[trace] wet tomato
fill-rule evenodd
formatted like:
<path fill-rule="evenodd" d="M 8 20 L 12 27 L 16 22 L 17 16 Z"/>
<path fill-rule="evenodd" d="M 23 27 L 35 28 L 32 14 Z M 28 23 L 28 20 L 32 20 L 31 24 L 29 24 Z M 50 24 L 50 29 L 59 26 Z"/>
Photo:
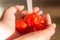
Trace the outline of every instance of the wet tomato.
<path fill-rule="evenodd" d="M 33 13 L 34 14 L 30 14 L 26 15 L 24 19 L 26 23 L 30 26 L 34 25 L 39 23 L 39 16 L 37 14 Z"/>
<path fill-rule="evenodd" d="M 46 28 L 47 27 L 45 18 L 41 15 L 42 16 L 39 16 L 35 13 L 31 13 L 33 14 L 29 14 L 25 15 L 25 17 L 21 19 L 17 20 L 16 21 L 16 27 L 17 31 L 21 32 L 19 33 L 25 33 L 23 34 L 33 31 L 42 30 Z"/>
<path fill-rule="evenodd" d="M 21 33 L 27 33 L 28 31 L 28 25 L 23 21 L 25 20 L 19 19 L 21 20 L 16 20 L 16 27 L 17 31 L 19 31 Z"/>

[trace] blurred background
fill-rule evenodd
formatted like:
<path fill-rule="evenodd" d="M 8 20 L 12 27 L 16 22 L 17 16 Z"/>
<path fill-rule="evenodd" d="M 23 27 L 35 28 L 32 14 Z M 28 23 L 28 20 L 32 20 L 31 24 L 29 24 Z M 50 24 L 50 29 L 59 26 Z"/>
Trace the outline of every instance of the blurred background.
<path fill-rule="evenodd" d="M 57 25 L 56 31 L 55 35 L 50 39 L 53 40 L 60 40 L 60 24 L 59 26 L 60 22 L 60 0 L 33 0 L 33 7 L 38 6 L 40 9 L 44 11 L 44 13 L 49 13 L 51 15 L 52 21 L 53 23 L 54 21 Z M 5 9 L 13 5 L 25 5 L 25 9 L 27 9 L 27 7 L 26 0 L 0 0 L 0 19 L 4 10 Z"/>

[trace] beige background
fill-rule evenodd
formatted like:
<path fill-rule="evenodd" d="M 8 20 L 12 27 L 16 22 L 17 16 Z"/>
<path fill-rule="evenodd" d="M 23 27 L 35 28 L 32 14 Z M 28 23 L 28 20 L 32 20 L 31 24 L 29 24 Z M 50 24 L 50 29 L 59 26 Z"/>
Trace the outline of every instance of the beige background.
<path fill-rule="evenodd" d="M 33 0 L 33 6 L 37 6 L 41 8 L 39 9 L 41 9 L 45 12 L 43 13 L 48 13 L 46 12 L 50 13 L 53 23 L 54 21 L 57 25 L 56 32 L 54 36 L 53 36 L 51 40 L 60 40 L 60 1 L 58 0 Z M 5 9 L 9 7 L 9 6 L 18 4 L 19 5 L 23 5 L 21 4 L 25 5 L 25 9 L 27 9 L 26 2 L 26 0 L 0 0 L 0 18 L 4 10 Z"/>

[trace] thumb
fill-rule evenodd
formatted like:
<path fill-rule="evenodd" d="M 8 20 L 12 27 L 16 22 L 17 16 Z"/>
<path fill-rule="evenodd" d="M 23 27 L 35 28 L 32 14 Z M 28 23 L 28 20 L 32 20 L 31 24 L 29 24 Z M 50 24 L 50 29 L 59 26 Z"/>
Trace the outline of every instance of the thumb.
<path fill-rule="evenodd" d="M 45 15 L 45 16 L 48 26 L 48 28 L 43 31 L 47 34 L 45 35 L 49 35 L 52 36 L 55 32 L 56 24 L 54 22 L 52 25 L 51 16 L 48 14 Z"/>
<path fill-rule="evenodd" d="M 45 34 L 51 37 L 55 32 L 56 24 L 54 22 L 52 25 L 48 26 L 49 27 L 42 31 L 45 33 Z"/>

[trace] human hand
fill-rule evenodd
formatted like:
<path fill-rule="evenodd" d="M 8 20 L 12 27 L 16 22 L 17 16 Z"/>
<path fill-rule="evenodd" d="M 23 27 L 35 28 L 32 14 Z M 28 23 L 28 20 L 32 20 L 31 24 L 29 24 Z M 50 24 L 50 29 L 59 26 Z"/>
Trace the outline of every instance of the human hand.
<path fill-rule="evenodd" d="M 24 6 L 23 5 L 21 6 L 16 5 L 9 8 L 8 8 L 3 12 L 3 18 L 1 19 L 1 21 L 0 21 L 0 40 L 5 40 L 6 38 L 10 37 L 10 38 L 13 38 L 15 36 L 16 33 L 18 33 L 18 32 L 15 32 L 15 14 L 18 11 L 21 12 L 24 9 Z M 11 35 L 12 35 L 12 36 Z M 10 36 L 11 36 L 11 37 Z"/>
<path fill-rule="evenodd" d="M 0 22 L 1 30 L 0 31 L 1 31 L 1 34 L 2 34 L 0 38 L 3 38 L 3 37 L 6 38 L 9 37 L 8 40 L 10 40 L 13 39 L 14 37 L 20 36 L 20 37 L 17 38 L 15 40 L 29 40 L 29 38 L 33 39 L 33 40 L 37 40 L 37 38 L 34 38 L 38 36 L 37 34 L 41 35 L 39 37 L 38 40 L 40 40 L 42 36 L 42 39 L 44 39 L 45 40 L 47 38 L 49 39 L 49 37 L 51 37 L 54 33 L 55 28 L 52 28 L 56 26 L 53 24 L 53 27 L 51 22 L 51 19 L 50 19 L 49 15 L 46 16 L 46 19 L 49 20 L 47 21 L 48 25 L 51 25 L 51 29 L 50 26 L 49 26 L 49 28 L 46 29 L 41 31 L 38 31 L 38 32 L 33 32 L 33 33 L 30 33 L 26 35 L 23 35 L 21 38 L 20 33 L 17 32 L 15 32 L 15 16 L 14 16 L 18 9 L 19 11 L 22 11 L 24 7 L 20 6 L 11 7 L 7 9 L 7 10 L 4 12 L 4 16 L 1 22 Z M 34 8 L 34 10 L 33 10 L 34 12 L 38 12 L 37 14 L 41 15 L 42 14 L 42 11 L 39 11 L 39 8 Z M 47 34 L 48 33 L 49 35 L 47 35 L 47 37 L 45 37 L 46 35 L 45 36 L 43 35 L 44 34 L 46 33 Z M 34 34 L 34 35 L 31 35 L 31 34 Z M 36 11 L 35 9 L 37 9 Z M 26 37 L 28 35 L 28 37 Z M 10 35 L 11 37 L 9 37 Z M 51 32 L 51 33 L 48 32 Z M 15 34 L 18 34 L 18 35 Z M 12 20 L 10 21 L 10 20 Z M 48 30 L 48 29 L 50 29 Z M 52 30 L 52 29 L 54 29 Z M 49 30 L 51 30 L 49 31 Z M 39 12 L 38 11 L 39 11 Z M 4 30 L 3 29 L 4 29 Z M 3 30 L 3 31 L 2 31 Z M 46 31 L 45 30 L 46 30 Z M 52 32 L 53 32 L 53 33 Z M 4 34 L 5 33 L 5 34 Z M 52 33 L 52 34 L 51 34 Z M 13 35 L 12 35 L 13 34 Z M 51 34 L 51 35 L 50 35 Z M 12 35 L 12 36 L 11 36 Z M 50 36 L 49 36 L 50 35 Z M 49 37 L 48 37 L 49 36 Z M 24 37 L 24 38 L 23 37 Z M 22 39 L 21 39 L 22 38 Z"/>
<path fill-rule="evenodd" d="M 44 15 L 44 16 L 46 20 L 48 25 L 46 29 L 42 30 L 29 33 L 19 37 L 13 40 L 50 40 L 53 35 L 55 32 L 56 24 L 54 23 L 52 23 L 51 19 L 49 14 L 48 14 Z M 38 14 L 38 15 L 42 15 L 43 12 L 40 10 L 39 12 L 39 8 L 34 8 L 34 10 L 32 10 Z M 36 10 L 35 11 L 35 9 L 36 9 Z"/>

